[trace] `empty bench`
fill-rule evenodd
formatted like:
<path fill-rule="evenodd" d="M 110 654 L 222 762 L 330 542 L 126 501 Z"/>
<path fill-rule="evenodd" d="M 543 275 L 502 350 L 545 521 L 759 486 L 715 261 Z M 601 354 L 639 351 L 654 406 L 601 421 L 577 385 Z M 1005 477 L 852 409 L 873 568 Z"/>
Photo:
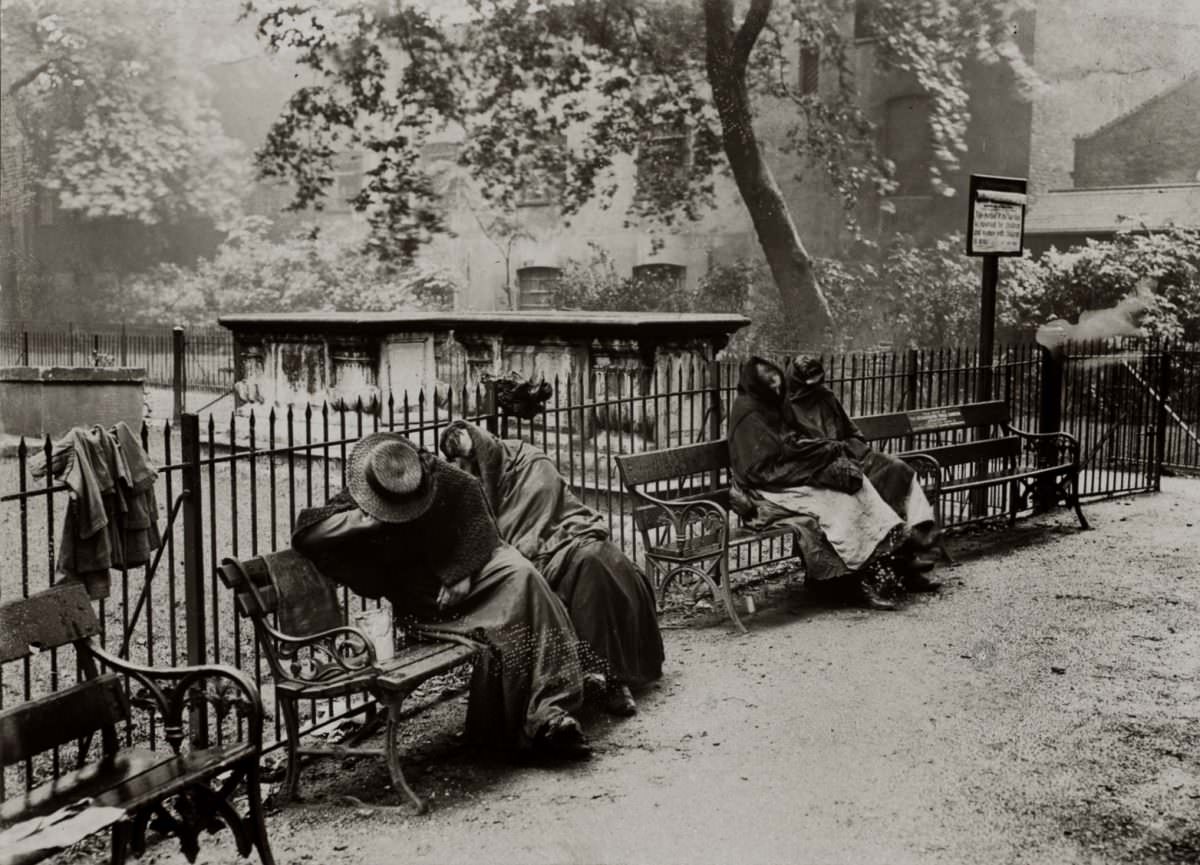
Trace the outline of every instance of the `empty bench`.
<path fill-rule="evenodd" d="M 0 711 L 0 765 L 7 767 L 78 742 L 76 767 L 0 805 L 0 861 L 25 864 L 43 860 L 58 850 L 105 829 L 111 830 L 111 863 L 124 863 L 129 853 L 142 854 L 148 827 L 178 837 L 189 863 L 197 857 L 200 834 L 224 824 L 232 831 L 242 857 L 256 848 L 263 865 L 273 865 L 261 803 L 259 773 L 263 713 L 258 691 L 247 676 L 235 669 L 220 665 L 156 669 L 128 663 L 103 651 L 93 640 L 102 631 L 84 585 L 69 581 L 29 597 L 0 605 L 0 665 L 72 644 L 78 673 L 77 684 Z M 123 747 L 118 727 L 129 720 L 132 705 L 153 708 L 168 748 Z M 219 719 L 235 710 L 241 717 L 227 741 L 185 743 L 185 729 L 212 703 Z M 234 810 L 233 793 L 244 784 L 249 814 L 244 818 Z M 89 756 L 97 733 L 100 753 Z M 137 686 L 131 700 L 126 681 Z"/>
<path fill-rule="evenodd" d="M 334 583 L 316 572 L 312 564 L 291 549 L 243 560 L 224 558 L 218 572 L 223 584 L 234 592 L 237 612 L 251 621 L 273 676 L 276 702 L 286 727 L 288 760 L 281 800 L 289 801 L 298 795 L 302 757 L 384 756 L 394 788 L 408 798 L 419 814 L 425 811 L 425 803 L 406 782 L 399 754 L 404 700 L 425 681 L 474 661 L 484 646 L 456 635 L 430 632 L 413 627 L 396 629 L 394 656 L 380 660 L 374 639 L 358 627 L 345 625 Z M 302 701 L 349 699 L 356 695 L 373 697 L 352 710 L 365 713 L 368 721 L 345 746 L 302 746 L 299 708 Z M 360 747 L 359 743 L 386 721 L 383 749 Z M 277 577 L 287 568 L 302 572 L 305 579 L 286 583 Z M 448 689 L 426 706 L 460 695 L 463 689 Z M 377 703 L 385 707 L 385 713 L 376 713 Z"/>
<path fill-rule="evenodd" d="M 1033 434 L 1012 427 L 1004 400 L 858 417 L 854 419 L 865 439 L 881 450 L 895 452 L 913 468 L 940 521 L 946 495 L 1006 487 L 1010 522 L 1030 493 L 1065 500 L 1074 507 L 1083 528 L 1088 528 L 1078 502 L 1079 447 L 1074 437 L 1064 433 Z M 746 632 L 733 600 L 730 559 L 737 547 L 791 537 L 797 531 L 818 531 L 816 523 L 768 527 L 760 532 L 732 518 L 728 445 L 722 440 L 615 457 L 623 484 L 638 502 L 632 514 L 643 544 L 646 571 L 654 579 L 660 607 L 671 582 L 686 575 L 703 580 L 722 601 L 729 617 L 740 631 Z M 970 433 L 980 436 L 971 441 L 947 441 Z M 793 555 L 800 556 L 799 546 L 793 546 Z"/>

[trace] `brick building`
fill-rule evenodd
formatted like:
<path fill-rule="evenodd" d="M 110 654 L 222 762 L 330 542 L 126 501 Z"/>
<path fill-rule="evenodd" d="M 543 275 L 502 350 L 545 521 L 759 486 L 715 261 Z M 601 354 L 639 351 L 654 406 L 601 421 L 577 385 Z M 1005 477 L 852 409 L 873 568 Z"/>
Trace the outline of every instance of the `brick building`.
<path fill-rule="evenodd" d="M 1080 188 L 1132 185 L 1200 182 L 1200 74 L 1196 74 L 1093 132 L 1075 139 L 1073 185 Z"/>

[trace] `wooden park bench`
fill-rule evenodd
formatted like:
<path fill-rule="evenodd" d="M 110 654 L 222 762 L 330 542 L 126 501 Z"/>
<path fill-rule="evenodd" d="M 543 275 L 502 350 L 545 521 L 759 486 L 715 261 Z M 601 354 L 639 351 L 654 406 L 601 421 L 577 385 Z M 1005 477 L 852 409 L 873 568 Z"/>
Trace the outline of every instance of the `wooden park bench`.
<path fill-rule="evenodd" d="M 1079 445 L 1073 437 L 1064 433 L 1033 434 L 1012 427 L 1004 400 L 858 417 L 853 419 L 867 441 L 882 450 L 894 452 L 911 465 L 941 522 L 943 501 L 951 494 L 1007 487 L 1010 523 L 1029 491 L 1064 499 L 1074 507 L 1083 529 L 1088 527 L 1078 503 Z M 792 537 L 796 531 L 818 531 L 815 521 L 757 531 L 734 520 L 730 500 L 729 451 L 725 439 L 615 457 L 624 486 L 640 503 L 632 513 L 642 540 L 647 572 L 654 580 L 661 608 L 670 583 L 684 575 L 702 580 L 723 602 L 727 614 L 741 633 L 746 631 L 735 607 L 731 582 L 731 554 L 739 547 Z M 929 439 L 963 437 L 973 431 L 977 439 L 936 445 Z M 793 555 L 800 556 L 799 547 L 793 545 Z"/>
<path fill-rule="evenodd" d="M 281 798 L 286 802 L 298 795 L 302 757 L 384 756 L 394 787 L 410 800 L 420 814 L 427 806 L 406 782 L 400 759 L 400 737 L 403 701 L 426 680 L 473 661 L 482 650 L 482 645 L 452 634 L 433 633 L 410 627 L 398 629 L 394 657 L 378 661 L 376 643 L 363 630 L 345 624 L 334 583 L 312 570 L 306 592 L 282 590 L 263 556 L 242 560 L 224 558 L 218 572 L 224 584 L 235 593 L 237 612 L 250 619 L 273 676 L 276 702 L 286 727 L 288 756 L 287 772 Z M 368 722 L 343 746 L 302 746 L 299 708 L 302 701 L 350 698 L 359 694 L 372 697 L 350 711 L 366 713 Z M 386 719 L 386 729 L 383 749 L 358 747 Z M 303 620 L 308 626 L 287 632 L 271 624 L 274 617 L 280 623 Z M 461 695 L 463 689 L 448 689 L 424 707 Z M 386 714 L 376 713 L 376 701 L 386 707 Z M 291 550 L 270 555 L 300 556 Z"/>
<path fill-rule="evenodd" d="M 200 832 L 215 830 L 222 822 L 231 829 L 242 857 L 256 848 L 263 865 L 273 865 L 260 797 L 259 766 L 263 714 L 259 694 L 250 679 L 238 670 L 220 665 L 156 669 L 128 663 L 105 652 L 93 640 L 102 630 L 83 584 L 68 581 L 34 595 L 0 605 L 0 665 L 72 644 L 79 678 L 75 685 L 0 711 L 0 764 L 7 767 L 78 741 L 77 767 L 4 801 L 0 809 L 0 862 L 35 863 L 87 836 L 111 827 L 111 863 L 125 863 L 128 853 L 144 853 L 146 828 L 178 836 L 188 861 L 196 860 Z M 167 749 L 121 746 L 125 734 L 116 728 L 130 719 L 131 706 L 154 709 Z M 240 732 L 211 745 L 196 728 L 206 729 L 208 703 L 214 704 L 219 720 L 235 709 L 241 717 L 225 725 Z M 232 796 L 243 781 L 249 812 L 245 819 L 236 812 Z M 96 732 L 100 738 L 98 754 L 89 756 Z M 185 727 L 199 740 L 185 743 Z"/>

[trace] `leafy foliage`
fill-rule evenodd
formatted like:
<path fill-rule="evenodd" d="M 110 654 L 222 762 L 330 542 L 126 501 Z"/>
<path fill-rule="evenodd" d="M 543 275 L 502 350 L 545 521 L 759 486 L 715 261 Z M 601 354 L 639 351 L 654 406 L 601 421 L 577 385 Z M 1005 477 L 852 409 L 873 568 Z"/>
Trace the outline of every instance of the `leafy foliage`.
<path fill-rule="evenodd" d="M 297 185 L 296 207 L 319 205 L 331 185 L 331 159 L 340 149 L 362 149 L 375 155 L 370 181 L 353 203 L 368 215 L 373 230 L 369 246 L 382 258 L 408 260 L 419 245 L 444 226 L 430 179 L 420 162 L 421 147 L 431 135 L 450 127 L 462 130 L 465 143 L 459 157 L 488 197 L 507 208 L 530 179 L 552 180 L 567 218 L 590 200 L 612 203 L 619 188 L 613 170 L 618 159 L 638 155 L 650 130 L 679 129 L 687 136 L 686 159 L 649 167 L 628 206 L 628 220 L 667 223 L 698 218 L 714 200 L 716 177 L 727 169 L 722 132 L 706 74 L 705 7 L 720 0 L 471 0 L 435 16 L 432 5 L 396 0 L 387 6 L 253 0 L 245 5 L 270 47 L 294 51 L 321 79 L 297 92 L 257 156 L 263 175 L 289 177 Z M 789 118 L 785 137 L 791 152 L 827 175 L 841 196 L 850 221 L 866 189 L 888 190 L 891 166 L 877 153 L 874 128 L 858 101 L 853 79 L 853 44 L 845 31 L 852 0 L 754 1 L 749 14 L 762 29 L 740 27 L 734 49 L 750 52 L 744 75 L 754 109 Z M 932 96 L 931 133 L 936 145 L 935 184 L 956 167 L 968 119 L 963 69 L 968 57 L 1020 65 L 1010 22 L 1024 0 L 881 0 L 875 5 L 880 48 L 874 55 L 887 74 L 911 73 Z M 835 85 L 813 94 L 801 91 L 793 66 L 799 44 L 818 48 Z"/>
<path fill-rule="evenodd" d="M 450 277 L 440 271 L 411 267 L 399 270 L 363 256 L 355 244 L 312 232 L 299 233 L 280 242 L 268 238 L 269 221 L 259 217 L 247 217 L 234 229 L 212 258 L 202 259 L 191 267 L 165 263 L 131 280 L 123 296 L 112 300 L 113 319 L 160 323 L 212 324 L 218 314 L 243 312 L 318 311 L 392 311 L 402 309 L 435 309 L 449 307 L 456 289 Z"/>
<path fill-rule="evenodd" d="M 227 225 L 238 214 L 246 167 L 239 144 L 225 136 L 209 99 L 199 57 L 181 49 L 189 43 L 172 38 L 181 8 L 170 0 L 92 0 L 86 4 L 45 0 L 1 0 L 0 11 L 4 20 L 0 42 L 0 90 L 12 103 L 17 124 L 34 160 L 32 175 L 43 188 L 56 191 L 60 207 L 92 218 L 113 217 L 153 225 L 199 215 Z"/>
<path fill-rule="evenodd" d="M 999 323 L 1010 335 L 1030 334 L 1041 324 L 1060 317 L 1074 322 L 1083 311 L 1115 306 L 1121 299 L 1138 293 L 1149 306 L 1139 325 L 1146 336 L 1200 340 L 1200 230 L 1173 229 L 1146 235 L 1122 234 L 1108 242 L 1090 241 L 1064 252 L 1052 250 L 1036 260 L 1029 256 L 1003 262 L 997 313 Z M 972 346 L 978 339 L 980 273 L 977 261 L 963 255 L 964 237 L 956 233 L 923 244 L 901 235 L 881 249 L 860 249 L 853 259 L 820 259 L 815 263 L 845 349 L 859 349 L 890 343 L 894 348 Z M 740 260 L 711 267 L 693 292 L 679 293 L 617 276 L 610 260 L 597 249 L 597 256 L 590 264 L 571 262 L 565 270 L 559 297 L 560 304 L 587 309 L 652 309 L 660 311 L 736 312 L 748 315 L 752 323 L 730 350 L 795 349 L 767 269 L 760 262 Z"/>

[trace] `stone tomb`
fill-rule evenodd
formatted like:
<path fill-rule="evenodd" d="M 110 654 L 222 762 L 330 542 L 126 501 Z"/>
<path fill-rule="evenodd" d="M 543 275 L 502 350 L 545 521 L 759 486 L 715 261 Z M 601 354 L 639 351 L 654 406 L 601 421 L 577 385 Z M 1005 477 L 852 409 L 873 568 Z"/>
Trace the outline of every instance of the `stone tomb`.
<path fill-rule="evenodd" d="M 705 415 L 705 400 L 700 395 L 652 399 L 654 394 L 676 393 L 681 379 L 685 389 L 705 381 L 705 366 L 749 320 L 740 315 L 549 311 L 545 312 L 342 313 L 241 314 L 222 316 L 219 322 L 234 333 L 238 408 L 289 406 L 354 410 L 359 403 L 386 421 L 390 394 L 398 425 L 406 398 L 412 423 L 421 405 L 426 419 L 448 416 L 452 401 L 455 416 L 484 409 L 475 403 L 487 377 L 515 373 L 558 383 L 560 392 L 548 404 L 567 406 L 567 381 L 571 382 L 571 402 L 623 398 L 618 418 L 599 416 L 600 425 L 640 433 L 662 445 L 692 440 Z M 573 416 L 572 427 L 583 434 L 591 433 L 592 417 Z M 551 426 L 558 422 L 553 411 L 546 419 Z"/>

